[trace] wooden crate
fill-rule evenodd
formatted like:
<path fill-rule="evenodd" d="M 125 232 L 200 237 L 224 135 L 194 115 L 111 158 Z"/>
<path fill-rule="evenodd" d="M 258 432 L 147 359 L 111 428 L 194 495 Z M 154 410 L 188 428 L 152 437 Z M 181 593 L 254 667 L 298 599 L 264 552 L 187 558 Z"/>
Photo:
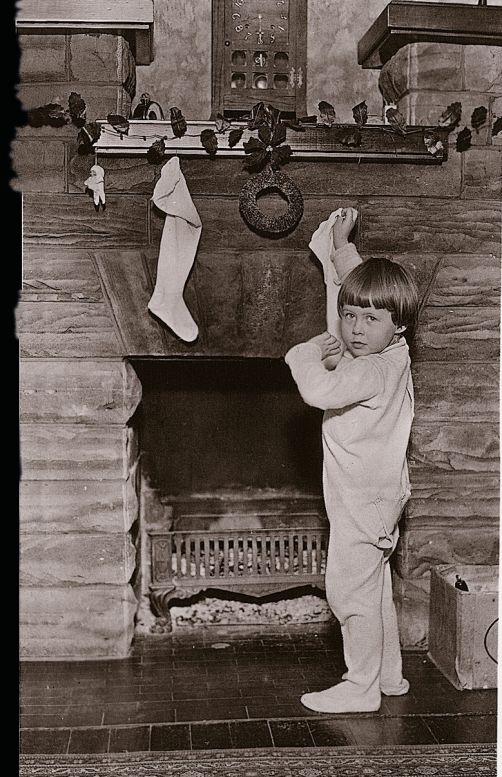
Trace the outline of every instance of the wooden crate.
<path fill-rule="evenodd" d="M 498 588 L 498 567 L 493 565 L 442 565 L 431 568 L 429 639 L 429 657 L 457 689 L 497 688 L 497 662 Z M 456 574 L 465 580 L 469 588 L 467 592 L 455 588 Z"/>

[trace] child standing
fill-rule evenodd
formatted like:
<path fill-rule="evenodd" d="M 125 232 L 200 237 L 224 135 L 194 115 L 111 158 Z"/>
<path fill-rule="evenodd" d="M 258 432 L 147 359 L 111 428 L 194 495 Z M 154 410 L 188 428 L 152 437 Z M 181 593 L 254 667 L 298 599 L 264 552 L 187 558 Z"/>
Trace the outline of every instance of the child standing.
<path fill-rule="evenodd" d="M 403 268 L 387 259 L 371 259 L 364 262 L 348 239 L 358 213 L 349 207 L 335 220 L 332 229 L 334 251 L 332 258 L 337 277 L 342 281 L 337 303 L 340 320 L 341 341 L 326 332 L 290 349 L 285 358 L 305 403 L 324 410 L 322 430 L 323 444 L 323 489 L 330 530 L 326 575 L 326 598 L 341 626 L 346 670 L 340 683 L 321 692 L 304 694 L 301 699 L 303 705 L 318 712 L 337 713 L 379 710 L 382 695 L 403 695 L 410 687 L 402 675 L 402 663 L 389 560 L 398 540 L 398 519 L 410 493 L 406 456 L 414 405 L 408 346 L 401 334 L 415 323 L 418 307 L 418 294 L 414 282 Z"/>

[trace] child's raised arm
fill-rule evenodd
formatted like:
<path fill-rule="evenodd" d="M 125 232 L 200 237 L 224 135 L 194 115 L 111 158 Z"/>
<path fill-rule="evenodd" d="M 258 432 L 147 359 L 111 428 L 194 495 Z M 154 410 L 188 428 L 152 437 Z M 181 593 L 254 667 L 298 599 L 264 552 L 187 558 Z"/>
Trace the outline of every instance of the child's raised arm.
<path fill-rule="evenodd" d="M 350 207 L 342 210 L 342 213 L 335 221 L 331 230 L 332 234 L 333 243 L 335 250 L 340 248 L 344 245 L 348 243 L 349 236 L 355 225 L 357 217 L 357 213 L 356 209 Z"/>

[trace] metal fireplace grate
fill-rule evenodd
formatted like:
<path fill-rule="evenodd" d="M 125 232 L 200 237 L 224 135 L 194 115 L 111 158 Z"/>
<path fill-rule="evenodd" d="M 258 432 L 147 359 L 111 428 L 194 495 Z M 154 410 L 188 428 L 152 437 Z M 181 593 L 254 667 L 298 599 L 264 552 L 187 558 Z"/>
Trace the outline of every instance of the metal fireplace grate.
<path fill-rule="evenodd" d="M 323 589 L 327 555 L 328 531 L 318 527 L 284 530 L 269 530 L 185 532 L 150 531 L 151 555 L 151 599 L 155 612 L 168 618 L 168 603 L 173 598 L 189 596 L 207 589 L 219 589 L 248 594 L 259 598 L 271 593 L 312 585 Z"/>

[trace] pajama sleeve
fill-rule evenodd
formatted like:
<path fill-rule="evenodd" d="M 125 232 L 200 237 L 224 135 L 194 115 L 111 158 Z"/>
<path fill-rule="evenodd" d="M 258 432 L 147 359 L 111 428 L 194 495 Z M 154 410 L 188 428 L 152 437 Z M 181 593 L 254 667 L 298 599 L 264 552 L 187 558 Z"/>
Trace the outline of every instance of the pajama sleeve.
<path fill-rule="evenodd" d="M 349 272 L 363 261 L 353 243 L 347 243 L 334 251 L 331 258 L 335 270 L 340 284 L 344 281 Z"/>
<path fill-rule="evenodd" d="M 355 359 L 342 359 L 335 370 L 326 370 L 321 359 L 321 350 L 315 343 L 307 342 L 295 346 L 288 351 L 285 358 L 304 401 L 311 406 L 324 410 L 339 409 L 369 400 L 381 392 L 383 388 L 383 378 L 373 359 L 362 356 Z"/>

